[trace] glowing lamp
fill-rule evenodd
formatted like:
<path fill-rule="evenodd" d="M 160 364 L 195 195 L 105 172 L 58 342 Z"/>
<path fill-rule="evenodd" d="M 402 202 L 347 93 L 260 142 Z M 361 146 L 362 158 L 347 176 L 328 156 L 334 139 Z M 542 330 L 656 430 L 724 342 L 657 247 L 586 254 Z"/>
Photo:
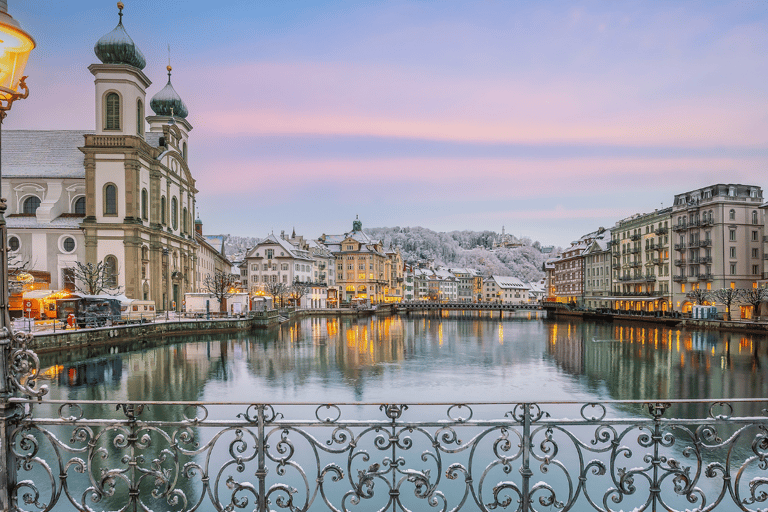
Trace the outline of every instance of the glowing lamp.
<path fill-rule="evenodd" d="M 13 101 L 27 97 L 28 91 L 23 74 L 30 53 L 35 47 L 35 43 L 31 36 L 21 29 L 20 25 L 7 12 L 7 0 L 0 0 L 0 104 L 0 110 L 9 110 Z"/>

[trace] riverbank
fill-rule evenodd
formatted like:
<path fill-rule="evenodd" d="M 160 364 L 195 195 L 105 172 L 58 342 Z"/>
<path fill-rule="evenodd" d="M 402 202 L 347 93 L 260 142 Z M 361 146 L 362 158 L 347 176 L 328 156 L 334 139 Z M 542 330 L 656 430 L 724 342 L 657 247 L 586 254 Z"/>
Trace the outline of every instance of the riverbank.
<path fill-rule="evenodd" d="M 583 319 L 591 319 L 637 323 L 659 324 L 692 330 L 711 330 L 763 334 L 768 334 L 768 321 L 738 320 L 727 321 L 723 320 L 707 319 L 679 318 L 673 317 L 630 314 L 617 314 L 602 312 L 562 309 L 552 310 L 556 318 L 565 317 L 575 317 Z"/>

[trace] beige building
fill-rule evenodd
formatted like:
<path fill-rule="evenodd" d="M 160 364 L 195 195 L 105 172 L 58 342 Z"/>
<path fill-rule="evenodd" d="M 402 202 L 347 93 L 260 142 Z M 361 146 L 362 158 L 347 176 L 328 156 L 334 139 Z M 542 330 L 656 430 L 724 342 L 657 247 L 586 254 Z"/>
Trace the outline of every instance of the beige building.
<path fill-rule="evenodd" d="M 674 306 L 676 310 L 689 311 L 692 304 L 685 294 L 693 288 L 702 287 L 712 291 L 724 288 L 752 288 L 758 286 L 764 271 L 764 251 L 763 242 L 765 221 L 761 188 L 753 185 L 729 184 L 717 184 L 676 195 L 672 209 L 672 223 L 675 267 L 673 293 Z M 734 318 L 739 316 L 735 308 L 731 313 Z M 720 310 L 724 310 L 723 305 L 717 305 Z"/>
<path fill-rule="evenodd" d="M 402 267 L 402 258 L 397 261 L 390 261 L 381 241 L 371 239 L 362 229 L 362 222 L 357 218 L 353 223 L 352 231 L 339 235 L 323 235 L 319 238 L 318 242 L 325 246 L 335 257 L 336 265 L 336 282 L 340 292 L 339 305 L 349 304 L 355 299 L 369 299 L 372 304 L 383 303 L 393 298 L 392 290 L 403 285 L 396 281 L 400 275 L 392 266 Z"/>
<path fill-rule="evenodd" d="M 587 234 L 572 242 L 570 247 L 566 248 L 558 257 L 552 261 L 553 267 L 551 274 L 550 286 L 554 288 L 554 295 L 557 301 L 572 304 L 583 305 L 584 297 L 584 253 L 595 239 L 604 237 L 606 230 L 602 227 L 595 231 Z"/>
<path fill-rule="evenodd" d="M 613 306 L 610 297 L 612 292 L 611 267 L 611 230 L 606 230 L 595 238 L 584 251 L 584 305 L 589 308 L 609 308 Z"/>
<path fill-rule="evenodd" d="M 670 228 L 672 207 L 644 214 L 636 214 L 616 223 L 612 230 L 612 244 L 613 308 L 620 310 L 642 311 L 647 312 L 671 310 L 671 298 Z"/>

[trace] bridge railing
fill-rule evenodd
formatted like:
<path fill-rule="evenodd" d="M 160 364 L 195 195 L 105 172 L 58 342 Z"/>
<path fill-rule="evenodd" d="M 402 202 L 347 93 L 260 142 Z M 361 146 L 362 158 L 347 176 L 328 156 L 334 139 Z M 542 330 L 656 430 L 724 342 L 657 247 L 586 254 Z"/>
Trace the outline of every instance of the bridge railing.
<path fill-rule="evenodd" d="M 767 400 L 634 402 L 630 401 L 448 404 L 388 404 L 368 403 L 306 404 L 170 402 L 42 401 L 15 398 L 8 403 L 13 414 L 4 421 L 13 469 L 6 484 L 12 510 L 233 510 L 349 511 L 356 510 L 525 510 L 617 511 L 622 510 L 765 510 L 768 486 Z"/>

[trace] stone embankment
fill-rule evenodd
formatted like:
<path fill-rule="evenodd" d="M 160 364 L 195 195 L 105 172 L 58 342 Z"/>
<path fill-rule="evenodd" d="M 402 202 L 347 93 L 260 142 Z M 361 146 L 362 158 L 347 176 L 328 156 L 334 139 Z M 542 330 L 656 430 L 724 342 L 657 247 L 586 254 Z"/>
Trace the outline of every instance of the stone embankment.
<path fill-rule="evenodd" d="M 700 330 L 718 330 L 751 333 L 768 334 L 768 321 L 762 320 L 733 320 L 729 321 L 716 319 L 695 319 L 686 317 L 658 316 L 643 314 L 628 314 L 600 312 L 585 310 L 573 310 L 562 308 L 554 311 L 556 317 L 575 317 L 587 319 L 601 319 L 609 321 L 635 322 L 661 324 L 685 329 Z"/>

